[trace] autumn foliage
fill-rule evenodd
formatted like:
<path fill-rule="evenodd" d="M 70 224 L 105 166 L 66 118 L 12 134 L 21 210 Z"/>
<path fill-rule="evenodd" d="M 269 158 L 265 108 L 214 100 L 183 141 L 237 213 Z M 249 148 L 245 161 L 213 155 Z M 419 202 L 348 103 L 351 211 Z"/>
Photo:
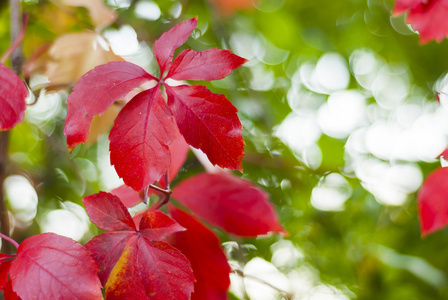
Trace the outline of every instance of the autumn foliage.
<path fill-rule="evenodd" d="M 213 164 L 226 168 L 242 171 L 244 144 L 236 108 L 222 95 L 215 94 L 202 85 L 185 85 L 184 80 L 216 80 L 224 78 L 247 61 L 227 50 L 211 49 L 202 52 L 186 49 L 173 59 L 175 50 L 186 41 L 196 26 L 198 20 L 194 18 L 179 24 L 162 35 L 153 45 L 160 72 L 158 78 L 130 62 L 118 61 L 101 65 L 83 75 L 67 99 L 68 108 L 64 131 L 69 150 L 87 140 L 93 118 L 104 113 L 115 102 L 140 89 L 122 109 L 116 118 L 109 136 L 110 140 L 111 163 L 128 187 L 123 186 L 109 193 L 102 192 L 84 198 L 83 202 L 91 221 L 105 232 L 94 237 L 85 247 L 70 239 L 52 234 L 35 235 L 21 243 L 15 255 L 1 255 L 1 285 L 6 299 L 27 299 L 55 297 L 61 299 L 101 299 L 104 286 L 105 299 L 226 299 L 230 268 L 217 236 L 201 219 L 232 234 L 248 237 L 275 232 L 284 232 L 268 199 L 266 193 L 251 183 L 223 171 L 216 174 L 199 174 L 184 181 L 171 191 L 170 183 L 185 161 L 189 145 L 202 150 Z M 0 100 L 3 130 L 10 129 L 23 119 L 27 90 L 21 79 L 2 64 L 0 74 L 8 85 L 0 91 Z M 160 200 L 147 210 L 132 217 L 127 209 L 142 201 L 146 202 L 151 194 L 159 195 Z M 159 210 L 173 197 L 189 211 L 169 204 L 168 215 Z M 141 86 L 149 83 L 153 87 L 142 91 Z"/>
<path fill-rule="evenodd" d="M 96 32 L 78 33 L 61 37 L 49 49 L 50 62 L 43 67 L 37 58 L 34 67 L 43 69 L 54 85 L 78 81 L 68 97 L 64 131 L 69 152 L 92 139 L 92 124 L 97 117 L 105 114 L 112 108 L 120 107 L 109 134 L 110 163 L 125 184 L 108 192 L 101 192 L 82 198 L 88 216 L 101 232 L 84 245 L 69 238 L 50 233 L 31 236 L 19 244 L 2 234 L 2 238 L 17 247 L 15 254 L 0 254 L 0 287 L 5 299 L 167 299 L 226 299 L 230 283 L 229 275 L 232 271 L 216 231 L 239 237 L 255 237 L 272 233 L 288 234 L 280 223 L 266 192 L 256 185 L 235 175 L 231 170 L 243 172 L 244 144 L 238 110 L 224 95 L 215 93 L 204 86 L 187 82 L 221 80 L 246 63 L 246 59 L 226 50 L 213 48 L 200 52 L 188 48 L 175 55 L 176 51 L 183 46 L 197 26 L 197 17 L 176 24 L 154 41 L 153 52 L 159 69 L 150 72 L 113 54 L 100 52 L 98 57 L 85 52 L 73 51 L 75 56 L 102 63 L 91 70 L 80 69 L 79 74 L 65 73 L 62 66 L 73 58 L 67 54 L 76 43 L 71 44 L 73 36 L 84 45 L 91 45 L 99 38 Z M 448 36 L 448 0 L 396 0 L 392 15 L 407 14 L 406 21 L 419 33 L 421 43 L 440 42 Z M 422 236 L 432 233 L 448 225 L 448 168 L 439 168 L 427 177 L 418 194 L 418 210 Z M 9 131 L 23 120 L 29 91 L 23 80 L 4 64 L 8 56 L 3 56 L 0 63 L 0 130 Z M 219 167 L 215 173 L 198 173 L 171 186 L 186 160 L 190 147 L 201 150 L 212 164 Z M 108 25 L 117 17 L 103 6 L 97 6 L 88 1 L 75 2 L 66 0 L 67 5 L 87 7 L 98 31 Z M 226 15 L 238 9 L 253 8 L 253 1 L 216 1 L 210 1 Z M 129 212 L 142 202 L 150 205 L 134 214 Z"/>

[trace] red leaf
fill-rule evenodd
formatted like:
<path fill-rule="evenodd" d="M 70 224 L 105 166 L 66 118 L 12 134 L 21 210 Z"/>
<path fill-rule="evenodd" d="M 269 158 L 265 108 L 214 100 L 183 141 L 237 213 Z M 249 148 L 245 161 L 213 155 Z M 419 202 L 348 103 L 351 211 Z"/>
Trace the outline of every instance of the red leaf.
<path fill-rule="evenodd" d="M 422 4 L 426 3 L 428 1 L 422 0 L 396 0 L 394 9 L 393 14 L 401 14 L 405 12 L 410 9 L 413 9 Z"/>
<path fill-rule="evenodd" d="M 93 259 L 95 260 L 98 265 L 100 269 L 99 273 L 99 277 L 103 286 L 106 283 L 111 271 L 115 265 L 125 248 L 128 241 L 130 237 L 134 235 L 135 231 L 115 231 L 113 232 L 107 232 L 96 236 L 85 245 L 87 249 L 91 251 Z"/>
<path fill-rule="evenodd" d="M 167 236 L 176 232 L 186 230 L 175 221 L 166 215 L 158 211 L 151 211 L 145 213 L 142 218 L 139 225 L 139 229 L 142 236 L 149 240 L 154 241 L 160 241 L 166 239 Z"/>
<path fill-rule="evenodd" d="M 285 232 L 279 223 L 276 214 L 272 205 L 269 201 L 266 193 L 256 186 L 249 182 L 232 175 L 222 173 L 218 174 L 212 174 L 204 173 L 188 179 L 184 181 L 175 188 L 171 196 L 196 214 L 212 224 L 222 228 L 226 231 L 241 236 L 255 236 L 272 232 Z"/>
<path fill-rule="evenodd" d="M 418 208 L 421 232 L 423 236 L 436 231 L 442 228 L 448 224 L 448 187 L 446 183 L 448 180 L 448 168 L 439 168 L 428 176 L 420 189 L 417 197 L 418 201 Z"/>
<path fill-rule="evenodd" d="M 83 198 L 83 202 L 87 212 L 92 222 L 102 229 L 110 231 L 119 230 L 135 230 L 136 228 L 131 216 L 124 205 L 118 197 L 106 192 L 98 192 L 100 193 Z"/>
<path fill-rule="evenodd" d="M 180 225 L 166 215 L 159 211 L 148 211 L 143 217 L 140 223 L 141 230 L 123 230 L 104 233 L 95 237 L 86 244 L 100 268 L 100 277 L 106 288 L 106 299 L 189 299 L 194 285 L 194 276 L 189 262 L 180 252 L 160 240 L 165 239 L 168 235 L 183 229 Z M 104 202 L 110 201 L 110 197 L 101 197 L 96 205 L 104 208 Z M 88 214 L 92 218 L 88 209 Z"/>
<path fill-rule="evenodd" d="M 242 158 L 244 154 L 244 143 L 241 132 L 242 126 L 237 115 L 237 109 L 226 99 L 224 95 L 218 95 L 211 92 L 203 86 L 187 86 L 184 85 L 175 87 L 167 87 L 168 103 L 175 117 L 179 129 L 187 142 L 194 147 L 202 150 L 208 157 L 211 163 L 226 168 L 234 169 L 242 171 Z"/>
<path fill-rule="evenodd" d="M 167 78 L 171 78 L 177 80 L 216 80 L 221 79 L 227 76 L 235 69 L 239 67 L 247 61 L 247 60 L 236 55 L 227 50 L 210 49 L 202 52 L 198 52 L 191 49 L 187 49 L 182 52 L 174 61 L 168 73 Z"/>
<path fill-rule="evenodd" d="M 5 300 L 18 300 L 22 299 L 12 290 L 12 284 L 10 278 L 7 282 L 3 291 L 3 295 Z"/>
<path fill-rule="evenodd" d="M 445 37 L 448 37 L 448 20 L 446 16 L 448 13 L 448 1 L 444 0 L 397 0 L 395 5 L 394 14 L 399 14 L 404 13 L 407 9 L 408 13 L 406 22 L 411 24 L 415 30 L 419 32 L 421 43 L 426 43 L 432 40 L 435 40 L 440 43 Z"/>
<path fill-rule="evenodd" d="M 110 62 L 110 63 L 99 66 L 85 74 L 80 80 L 67 99 L 68 104 L 67 117 L 65 123 L 64 133 L 67 138 L 68 149 L 72 149 L 80 143 L 85 142 L 87 138 L 92 120 L 95 115 L 102 114 L 117 100 L 122 98 L 133 89 L 148 81 L 157 79 L 138 66 L 128 62 Z"/>
<path fill-rule="evenodd" d="M 0 130 L 9 130 L 19 123 L 23 120 L 26 104 L 25 100 L 28 95 L 28 89 L 20 78 L 12 71 L 2 64 L 0 62 Z"/>
<path fill-rule="evenodd" d="M 177 129 L 170 111 L 162 97 L 159 88 L 157 87 L 141 93 L 134 97 L 121 111 L 115 120 L 114 125 L 110 133 L 110 138 L 111 164 L 115 165 L 116 170 L 118 175 L 123 178 L 124 182 L 138 192 L 158 180 L 165 174 L 169 167 L 170 163 L 170 153 L 168 147 L 175 138 Z"/>
<path fill-rule="evenodd" d="M 17 256 L 11 264 L 10 272 L 10 276 L 12 283 L 12 289 L 23 299 L 102 299 L 101 286 L 97 273 L 98 267 L 90 255 L 87 249 L 70 238 L 64 237 L 51 233 L 46 233 L 32 236 L 23 241 L 18 249 Z"/>
<path fill-rule="evenodd" d="M 159 65 L 160 69 L 160 76 L 162 77 L 165 71 L 170 68 L 175 50 L 183 44 L 185 43 L 189 36 L 195 28 L 197 24 L 197 18 L 193 18 L 183 22 L 170 29 L 170 30 L 162 34 L 162 35 L 159 39 L 155 41 L 154 48 L 154 53 Z"/>
<path fill-rule="evenodd" d="M 205 226 L 198 220 L 190 215 L 172 205 L 168 205 L 169 213 L 178 223 L 188 230 L 176 233 L 170 238 L 171 244 L 182 252 L 188 259 L 191 263 L 196 280 L 194 291 L 192 295 L 192 300 L 206 300 L 211 299 L 216 300 L 223 299 L 227 299 L 227 293 L 230 283 L 229 274 L 231 270 L 221 246 L 219 239 L 216 234 Z"/>
<path fill-rule="evenodd" d="M 170 182 L 175 178 L 185 162 L 190 148 L 183 136 L 179 133 L 174 141 L 169 147 L 170 152 L 171 156 L 171 162 L 169 170 L 169 180 Z M 160 181 L 160 186 L 165 186 L 165 179 L 163 176 Z"/>
<path fill-rule="evenodd" d="M 8 279 L 8 275 L 12 260 L 7 261 L 7 259 L 10 259 L 15 257 L 15 255 L 11 255 L 3 254 L 0 253 L 0 290 L 3 290 L 5 287 L 7 283 Z"/>
<path fill-rule="evenodd" d="M 194 276 L 188 261 L 180 251 L 163 242 L 155 241 L 150 241 L 146 239 L 133 236 L 129 241 L 125 250 L 112 271 L 110 276 L 106 284 L 106 299 L 135 299 L 174 300 L 189 299 L 193 289 Z"/>

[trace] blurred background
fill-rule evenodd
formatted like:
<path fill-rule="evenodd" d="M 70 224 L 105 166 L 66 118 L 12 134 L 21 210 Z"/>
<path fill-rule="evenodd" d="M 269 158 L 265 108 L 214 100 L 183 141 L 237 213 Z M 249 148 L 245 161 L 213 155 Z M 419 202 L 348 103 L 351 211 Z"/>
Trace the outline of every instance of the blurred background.
<path fill-rule="evenodd" d="M 246 144 L 243 177 L 254 182 L 267 191 L 289 236 L 270 235 L 252 239 L 242 239 L 219 232 L 233 268 L 245 274 L 244 278 L 233 272 L 230 299 L 448 299 L 447 255 L 448 231 L 444 229 L 421 239 L 416 208 L 416 193 L 429 172 L 446 162 L 437 158 L 448 145 L 448 41 L 420 45 L 418 35 L 405 22 L 405 16 L 391 17 L 393 0 L 258 0 L 89 0 L 22 0 L 22 10 L 29 14 L 29 23 L 24 41 L 25 61 L 23 75 L 34 94 L 30 99 L 24 122 L 10 132 L 8 176 L 4 186 L 11 223 L 11 234 L 19 242 L 32 234 L 52 231 L 85 243 L 98 232 L 85 213 L 81 199 L 100 190 L 109 191 L 121 184 L 109 162 L 107 134 L 120 107 L 114 105 L 103 117 L 95 119 L 89 142 L 69 154 L 63 134 L 67 95 L 80 76 L 97 65 L 116 60 L 126 60 L 137 64 L 154 74 L 158 72 L 152 51 L 153 43 L 162 33 L 181 21 L 198 15 L 198 27 L 183 47 L 200 51 L 214 47 L 229 49 L 250 61 L 224 80 L 201 83 L 224 95 L 238 108 Z M 9 11 L 6 1 L 0 1 L 0 54 L 9 47 Z M 191 151 L 187 161 L 173 184 L 204 170 L 204 166 Z"/>

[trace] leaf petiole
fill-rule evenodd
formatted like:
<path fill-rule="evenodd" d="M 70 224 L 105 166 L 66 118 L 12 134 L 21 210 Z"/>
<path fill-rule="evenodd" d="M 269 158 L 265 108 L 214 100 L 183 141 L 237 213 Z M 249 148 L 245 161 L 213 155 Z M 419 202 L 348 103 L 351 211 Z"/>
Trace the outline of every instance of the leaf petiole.
<path fill-rule="evenodd" d="M 28 22 L 28 14 L 24 14 L 23 21 L 23 26 L 19 36 L 17 38 L 5 53 L 1 56 L 0 61 L 0 63 L 4 64 L 11 54 L 19 45 L 22 41 L 24 37 L 26 29 Z"/>
<path fill-rule="evenodd" d="M 0 232 L 0 237 L 3 239 L 8 241 L 13 244 L 16 248 L 17 250 L 19 246 L 19 245 L 16 241 L 9 237 L 1 233 Z"/>
<path fill-rule="evenodd" d="M 150 209 L 153 210 L 157 210 L 161 208 L 161 207 L 169 202 L 170 198 L 172 192 L 170 188 L 169 176 L 168 172 L 166 172 L 164 177 L 165 183 L 165 187 L 163 188 L 151 184 L 147 187 L 149 188 L 149 187 L 158 191 L 164 194 L 163 200 L 158 202 L 155 206 Z"/>

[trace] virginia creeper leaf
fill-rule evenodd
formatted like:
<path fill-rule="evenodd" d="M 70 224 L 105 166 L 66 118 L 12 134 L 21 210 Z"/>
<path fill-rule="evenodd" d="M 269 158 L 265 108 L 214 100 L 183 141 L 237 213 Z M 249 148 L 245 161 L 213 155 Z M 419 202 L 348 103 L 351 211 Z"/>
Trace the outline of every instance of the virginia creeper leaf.
<path fill-rule="evenodd" d="M 177 129 L 170 111 L 161 95 L 160 89 L 156 87 L 136 95 L 121 111 L 115 120 L 114 125 L 110 133 L 110 140 L 111 164 L 114 165 L 118 175 L 123 178 L 124 182 L 135 190 L 140 191 L 150 184 L 160 179 L 165 174 L 169 167 L 170 163 L 170 153 L 168 147 L 175 138 Z"/>
<path fill-rule="evenodd" d="M 169 235 L 184 228 L 166 215 L 159 211 L 147 211 L 139 223 L 140 230 L 121 230 L 108 232 L 98 235 L 86 244 L 100 268 L 99 275 L 106 288 L 106 299 L 189 299 L 194 286 L 194 277 L 190 264 L 181 252 L 162 241 Z M 110 201 L 113 206 L 120 211 L 116 213 L 117 217 L 123 214 L 130 216 L 118 197 L 108 196 L 99 198 L 94 204 L 101 208 L 105 206 L 102 202 Z M 99 196 L 105 196 L 102 192 Z"/>
<path fill-rule="evenodd" d="M 150 241 L 145 238 L 140 238 L 133 236 L 129 241 L 126 248 L 113 269 L 109 278 L 105 286 L 107 299 L 155 299 L 159 300 L 180 299 L 189 299 L 193 289 L 194 276 L 188 261 L 181 252 L 164 242 L 156 241 Z"/>
<path fill-rule="evenodd" d="M 211 163 L 226 168 L 234 169 L 242 171 L 242 158 L 244 154 L 244 143 L 241 132 L 242 126 L 237 115 L 237 109 L 222 95 L 214 94 L 204 87 L 195 85 L 191 86 L 181 85 L 183 86 L 167 87 L 168 103 L 174 115 L 179 129 L 185 139 L 191 146 L 201 149 L 208 157 Z"/>
<path fill-rule="evenodd" d="M 3 254 L 0 253 L 0 290 L 2 290 L 4 289 L 6 284 L 7 284 L 8 279 L 8 275 L 10 267 L 12 261 L 7 259 L 15 258 L 15 255 L 11 255 Z"/>
<path fill-rule="evenodd" d="M 3 291 L 3 295 L 5 300 L 21 300 L 21 299 L 12 289 L 12 284 L 10 278 L 7 282 Z"/>
<path fill-rule="evenodd" d="M 111 62 L 107 64 L 99 66 L 85 74 L 74 88 L 67 100 L 68 106 L 64 130 L 67 140 L 68 148 L 72 149 L 78 144 L 86 141 L 92 120 L 95 115 L 102 114 L 117 100 L 123 97 L 133 89 L 148 81 L 157 79 L 138 66 L 128 62 Z"/>
<path fill-rule="evenodd" d="M 91 195 L 82 199 L 87 212 L 92 222 L 102 229 L 107 231 L 122 230 L 135 230 L 135 224 L 124 205 L 116 195 L 104 192 L 100 192 L 97 194 Z M 105 201 L 106 198 L 109 201 Z"/>
<path fill-rule="evenodd" d="M 193 271 L 196 279 L 194 291 L 192 295 L 192 300 L 205 300 L 212 299 L 214 300 L 227 299 L 227 293 L 230 283 L 229 274 L 231 270 L 223 250 L 219 239 L 214 232 L 209 229 L 197 219 L 172 205 L 168 205 L 169 213 L 178 223 L 187 229 L 186 231 L 174 233 L 170 238 L 170 244 L 181 251 L 188 259 L 192 265 Z"/>
<path fill-rule="evenodd" d="M 446 183 L 448 180 L 448 168 L 439 168 L 428 176 L 421 187 L 417 197 L 418 201 L 418 209 L 421 231 L 423 236 L 436 231 L 442 228 L 448 224 L 448 187 Z"/>
<path fill-rule="evenodd" d="M 170 182 L 175 178 L 181 169 L 185 162 L 190 148 L 183 136 L 179 133 L 176 138 L 173 142 L 169 147 L 170 152 L 171 156 L 171 162 L 168 175 Z M 165 179 L 163 176 L 160 181 L 160 186 L 165 186 Z"/>
<path fill-rule="evenodd" d="M 23 241 L 20 245 L 17 252 L 17 256 L 11 264 L 10 270 L 9 274 L 12 282 L 12 289 L 23 299 L 102 299 L 101 286 L 97 273 L 98 267 L 90 255 L 88 250 L 80 244 L 69 238 L 56 235 L 52 233 L 45 233 L 30 237 Z"/>
<path fill-rule="evenodd" d="M 420 0 L 396 0 L 395 3 L 395 5 L 393 13 L 396 14 L 400 14 L 405 12 L 410 9 L 414 9 L 415 8 L 421 4 L 425 3 L 428 1 Z"/>
<path fill-rule="evenodd" d="M 285 232 L 279 223 L 276 214 L 272 205 L 269 201 L 266 193 L 258 187 L 247 181 L 241 179 L 233 175 L 223 173 L 213 174 L 203 173 L 190 178 L 181 183 L 173 189 L 172 197 L 201 217 L 210 223 L 223 229 L 228 232 L 241 236 L 255 236 L 272 232 Z"/>
<path fill-rule="evenodd" d="M 174 141 L 170 144 L 169 149 L 171 160 L 169 171 L 169 180 L 172 181 L 176 176 L 183 165 L 186 159 L 189 149 L 189 145 L 185 141 L 183 137 L 180 133 L 177 133 L 177 136 Z M 142 191 L 140 194 L 133 189 L 124 185 L 112 190 L 110 193 L 116 196 L 118 196 L 124 205 L 129 208 L 141 202 L 142 202 Z M 165 186 L 165 180 L 163 176 L 160 182 L 160 186 Z M 139 217 L 137 222 L 136 220 L 136 216 L 132 217 L 137 225 L 141 219 Z M 148 193 L 150 194 L 155 191 L 149 188 Z"/>
<path fill-rule="evenodd" d="M 99 277 L 103 286 L 106 283 L 111 271 L 124 250 L 128 240 L 133 235 L 135 231 L 115 231 L 113 232 L 107 232 L 96 236 L 85 245 L 91 252 L 94 259 L 98 265 L 100 269 L 99 273 Z"/>
<path fill-rule="evenodd" d="M 28 89 L 20 78 L 11 70 L 4 65 L 0 63 L 0 130 L 9 130 L 22 121 L 25 113 L 26 105 L 25 99 L 28 95 Z"/>
<path fill-rule="evenodd" d="M 448 2 L 444 0 L 397 0 L 395 3 L 394 15 L 398 15 L 408 11 L 407 17 L 406 19 L 407 23 L 411 24 L 414 29 L 419 32 L 421 43 L 426 43 L 432 40 L 435 40 L 440 43 L 445 37 L 448 37 L 448 20 L 446 16 L 448 13 Z"/>
<path fill-rule="evenodd" d="M 159 65 L 160 69 L 160 76 L 162 77 L 165 71 L 169 69 L 172 63 L 174 51 L 186 41 L 192 32 L 196 28 L 197 22 L 197 18 L 193 18 L 191 19 L 180 23 L 163 34 L 159 39 L 155 41 L 154 46 L 154 53 Z"/>
<path fill-rule="evenodd" d="M 187 49 L 177 56 L 172 65 L 166 78 L 171 78 L 177 80 L 216 80 L 221 79 L 227 76 L 235 69 L 239 67 L 247 61 L 247 60 L 236 55 L 227 50 L 210 49 L 202 52 L 198 52 L 191 49 Z"/>

